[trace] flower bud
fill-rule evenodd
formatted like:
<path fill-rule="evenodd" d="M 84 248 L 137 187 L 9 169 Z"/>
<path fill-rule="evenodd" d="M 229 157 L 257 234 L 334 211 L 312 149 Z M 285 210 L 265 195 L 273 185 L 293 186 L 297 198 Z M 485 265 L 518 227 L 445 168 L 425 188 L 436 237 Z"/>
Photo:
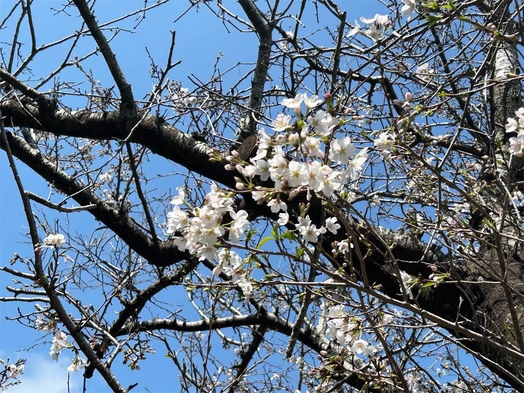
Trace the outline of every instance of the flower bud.
<path fill-rule="evenodd" d="M 213 270 L 213 272 L 212 270 L 213 275 L 218 276 L 222 273 L 222 267 L 221 265 L 217 265 Z"/>
<path fill-rule="evenodd" d="M 411 102 L 413 100 L 413 96 L 411 92 L 407 92 L 405 95 L 405 97 L 406 101 Z"/>
<path fill-rule="evenodd" d="M 282 144 L 286 143 L 286 136 L 281 134 L 280 134 L 276 136 L 275 140 L 277 144 Z"/>

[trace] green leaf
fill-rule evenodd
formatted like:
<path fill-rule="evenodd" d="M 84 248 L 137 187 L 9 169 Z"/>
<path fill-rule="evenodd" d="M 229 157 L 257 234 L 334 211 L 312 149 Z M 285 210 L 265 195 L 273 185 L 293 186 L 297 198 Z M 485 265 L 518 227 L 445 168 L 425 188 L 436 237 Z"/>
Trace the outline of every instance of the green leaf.
<path fill-rule="evenodd" d="M 285 239 L 292 241 L 295 241 L 296 239 L 296 237 L 294 233 L 290 231 L 285 231 L 280 237 L 280 238 Z"/>
<path fill-rule="evenodd" d="M 259 249 L 266 243 L 270 240 L 274 239 L 274 236 L 268 236 L 266 237 L 260 241 L 258 245 L 257 244 L 257 249 Z"/>
<path fill-rule="evenodd" d="M 430 24 L 430 26 L 433 26 L 437 24 L 442 18 L 441 16 L 429 15 L 428 16 L 427 14 L 426 19 Z"/>

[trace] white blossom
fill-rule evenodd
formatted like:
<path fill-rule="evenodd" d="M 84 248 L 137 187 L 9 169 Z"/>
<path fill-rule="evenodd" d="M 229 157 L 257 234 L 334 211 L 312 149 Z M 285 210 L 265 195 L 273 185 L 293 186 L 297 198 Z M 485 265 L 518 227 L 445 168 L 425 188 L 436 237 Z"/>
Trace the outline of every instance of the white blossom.
<path fill-rule="evenodd" d="M 268 162 L 269 166 L 269 170 L 271 174 L 270 176 L 273 181 L 276 181 L 279 177 L 275 175 L 280 175 L 287 169 L 288 165 L 288 163 L 285 157 L 283 152 L 280 154 L 275 154 Z"/>
<path fill-rule="evenodd" d="M 57 330 L 54 335 L 50 351 L 50 355 L 52 359 L 57 361 L 58 360 L 58 356 L 61 352 L 67 345 L 67 336 L 63 331 L 59 330 Z"/>
<path fill-rule="evenodd" d="M 72 359 L 72 363 L 67 367 L 67 371 L 72 372 L 76 372 L 80 370 L 85 367 L 86 363 L 83 359 L 78 356 L 76 356 Z"/>
<path fill-rule="evenodd" d="M 325 228 L 318 229 L 315 224 L 312 224 L 310 217 L 306 216 L 307 217 L 298 217 L 298 224 L 295 225 L 305 243 L 311 242 L 315 243 L 318 239 L 318 236 L 326 231 Z"/>
<path fill-rule="evenodd" d="M 246 276 L 240 276 L 233 282 L 238 285 L 242 291 L 244 295 L 246 303 L 247 302 L 249 302 L 250 297 L 253 291 L 253 287 L 251 283 L 247 278 Z"/>
<path fill-rule="evenodd" d="M 327 112 L 319 109 L 313 117 L 309 117 L 307 123 L 317 131 L 320 136 L 328 136 L 331 132 L 334 127 L 338 124 L 338 119 Z"/>
<path fill-rule="evenodd" d="M 318 95 L 312 95 L 311 97 L 307 97 L 307 95 L 308 94 L 304 93 L 303 98 L 303 100 L 305 104 L 308 109 L 312 109 L 319 105 L 323 102 L 321 99 L 319 99 Z"/>
<path fill-rule="evenodd" d="M 66 241 L 64 235 L 60 234 L 48 234 L 44 239 L 44 245 L 47 247 L 60 247 L 64 245 Z"/>
<path fill-rule="evenodd" d="M 16 364 L 11 364 L 9 367 L 9 378 L 17 379 L 18 375 L 23 374 L 25 368 L 25 364 L 21 364 L 17 366 Z"/>
<path fill-rule="evenodd" d="M 395 140 L 394 135 L 389 132 L 383 132 L 379 134 L 378 138 L 374 140 L 374 145 L 378 150 L 383 151 L 391 151 L 393 148 Z"/>
<path fill-rule="evenodd" d="M 340 172 L 334 171 L 324 178 L 321 185 L 321 190 L 324 195 L 328 197 L 331 197 L 335 191 L 339 191 L 342 189 L 343 185 Z"/>
<path fill-rule="evenodd" d="M 506 132 L 513 132 L 517 131 L 519 126 L 519 122 L 515 119 L 513 118 L 509 118 L 507 119 L 507 123 L 505 126 Z"/>
<path fill-rule="evenodd" d="M 338 162 L 340 164 L 347 164 L 350 158 L 355 154 L 356 150 L 349 137 L 345 137 L 340 139 L 333 139 L 330 144 L 330 148 L 329 157 L 330 160 Z"/>
<path fill-rule="evenodd" d="M 372 18 L 368 18 L 360 17 L 361 21 L 369 25 L 369 29 L 363 32 L 367 35 L 373 40 L 377 40 L 383 35 L 386 26 L 390 24 L 389 17 L 386 15 L 377 14 Z"/>
<path fill-rule="evenodd" d="M 359 152 L 355 158 L 348 163 L 345 173 L 344 173 L 346 177 L 352 180 L 358 179 L 359 174 L 362 170 L 365 163 L 368 157 L 367 148 L 364 148 Z"/>
<path fill-rule="evenodd" d="M 283 173 L 283 178 L 288 182 L 289 186 L 294 188 L 303 185 L 307 184 L 308 174 L 307 165 L 301 162 L 295 161 L 290 161 L 287 170 Z"/>
<path fill-rule="evenodd" d="M 327 230 L 334 234 L 338 233 L 337 232 L 341 227 L 337 222 L 337 218 L 335 217 L 331 217 L 326 219 L 325 226 Z"/>
<path fill-rule="evenodd" d="M 320 149 L 319 151 L 320 146 L 320 142 L 317 138 L 311 137 L 306 137 L 303 143 L 304 154 L 308 155 L 309 156 L 316 156 L 321 158 L 325 155 L 323 153 Z"/>
<path fill-rule="evenodd" d="M 524 133 L 520 133 L 515 137 L 510 138 L 509 142 L 510 144 L 509 148 L 509 152 L 517 157 L 522 157 L 524 154 L 523 149 L 522 151 L 524 144 Z"/>
<path fill-rule="evenodd" d="M 408 20 L 410 19 L 415 10 L 416 4 L 415 0 L 402 0 L 403 4 L 404 4 L 401 10 L 401 12 L 403 15 L 404 16 L 408 16 Z"/>
<path fill-rule="evenodd" d="M 249 225 L 248 214 L 245 210 L 239 210 L 238 212 L 234 212 L 230 213 L 233 220 L 231 224 L 229 233 L 232 242 L 238 243 L 240 237 L 244 232 L 246 226 Z"/>
<path fill-rule="evenodd" d="M 277 115 L 276 119 L 273 120 L 271 124 L 271 128 L 276 131 L 283 131 L 287 129 L 289 127 L 291 119 L 291 116 L 281 113 Z"/>
<path fill-rule="evenodd" d="M 317 161 L 312 161 L 308 166 L 308 183 L 309 187 L 316 191 L 320 191 L 322 187 L 323 177 L 324 179 L 324 173 L 322 170 L 322 164 Z"/>
<path fill-rule="evenodd" d="M 264 159 L 258 159 L 255 163 L 254 168 L 255 166 L 255 174 L 259 176 L 262 181 L 264 181 L 268 180 L 271 174 L 270 170 L 270 166 L 268 162 Z"/>
<path fill-rule="evenodd" d="M 168 228 L 167 230 L 167 234 L 171 234 L 188 225 L 190 221 L 188 215 L 185 211 L 181 210 L 178 205 L 175 205 L 172 211 L 167 214 L 168 220 L 167 224 Z"/>
<path fill-rule="evenodd" d="M 280 212 L 281 211 L 287 211 L 287 207 L 286 203 L 282 201 L 278 198 L 273 198 L 275 199 L 271 199 L 268 203 L 267 206 L 270 207 L 271 212 L 276 213 Z"/>
<path fill-rule="evenodd" d="M 170 204 L 177 205 L 183 204 L 185 203 L 184 198 L 185 200 L 185 192 L 183 188 L 182 187 L 178 187 L 177 190 L 179 195 L 174 197 L 170 202 Z"/>
<path fill-rule="evenodd" d="M 368 354 L 369 344 L 368 342 L 362 339 L 359 339 L 354 341 L 351 347 L 352 351 L 356 354 Z"/>
<path fill-rule="evenodd" d="M 289 220 L 289 213 L 285 212 L 281 212 L 280 214 L 279 212 L 279 218 L 277 221 L 277 223 L 281 226 L 283 226 L 287 224 Z"/>
<path fill-rule="evenodd" d="M 410 287 L 409 286 L 411 283 L 413 279 L 413 277 L 404 271 L 400 270 L 401 279 L 402 281 L 402 285 L 405 289 L 408 294 L 409 298 L 412 299 L 413 297 L 413 295 Z"/>
<path fill-rule="evenodd" d="M 111 181 L 112 177 L 112 175 L 108 172 L 104 172 L 106 173 L 102 173 L 99 177 L 99 181 L 102 183 L 107 183 Z"/>
<path fill-rule="evenodd" d="M 293 98 L 289 98 L 283 99 L 280 104 L 288 108 L 293 109 L 296 115 L 300 115 L 301 111 L 301 103 L 302 103 L 304 99 L 304 95 L 302 94 L 298 94 Z"/>

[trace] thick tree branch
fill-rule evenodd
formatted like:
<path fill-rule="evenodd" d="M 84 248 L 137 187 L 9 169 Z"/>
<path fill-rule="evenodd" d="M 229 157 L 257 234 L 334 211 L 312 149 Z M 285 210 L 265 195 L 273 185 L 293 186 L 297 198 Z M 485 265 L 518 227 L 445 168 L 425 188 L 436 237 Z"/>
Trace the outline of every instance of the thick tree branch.
<path fill-rule="evenodd" d="M 119 112 L 100 112 L 56 110 L 50 113 L 41 111 L 38 107 L 28 105 L 22 106 L 18 101 L 10 99 L 0 102 L 0 108 L 4 114 L 6 124 L 10 126 L 28 127 L 49 132 L 57 136 L 67 136 L 85 138 L 96 140 L 114 140 L 123 141 L 129 137 L 129 131 L 121 121 Z M 154 153 L 166 158 L 225 186 L 234 187 L 235 182 L 230 172 L 224 169 L 225 161 L 210 162 L 209 157 L 213 150 L 205 144 L 197 141 L 155 116 L 147 115 L 136 127 L 128 141 L 142 145 Z"/>
<path fill-rule="evenodd" d="M 113 231 L 135 251 L 153 265 L 160 266 L 167 266 L 189 258 L 189 254 L 179 251 L 177 247 L 166 242 L 162 243 L 158 252 L 150 237 L 130 218 L 128 214 L 114 208 L 94 194 L 89 188 L 75 180 L 64 172 L 59 170 L 38 151 L 30 147 L 23 139 L 10 133 L 6 133 L 13 155 L 19 159 L 31 168 L 60 191 L 70 196 L 82 206 L 96 205 L 96 208 L 90 208 L 89 213 Z M 2 142 L 1 146 L 4 150 L 7 146 Z"/>
<path fill-rule="evenodd" d="M 259 47 L 257 61 L 253 77 L 249 102 L 250 113 L 246 114 L 245 127 L 241 132 L 239 139 L 240 142 L 249 135 L 256 133 L 257 118 L 260 118 L 264 88 L 268 73 L 270 63 L 271 47 L 273 42 L 272 37 L 272 28 L 264 16 L 252 0 L 239 0 L 240 4 L 250 21 L 254 26 L 259 38 Z"/>

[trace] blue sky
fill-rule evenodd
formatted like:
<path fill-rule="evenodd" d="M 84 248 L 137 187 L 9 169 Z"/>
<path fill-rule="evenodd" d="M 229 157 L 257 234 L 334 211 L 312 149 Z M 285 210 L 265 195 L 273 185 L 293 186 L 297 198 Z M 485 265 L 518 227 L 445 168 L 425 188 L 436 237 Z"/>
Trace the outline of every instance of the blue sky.
<path fill-rule="evenodd" d="M 192 88 L 187 76 L 194 74 L 204 81 L 210 76 L 217 57 L 221 55 L 220 67 L 225 70 L 240 62 L 253 62 L 256 58 L 257 42 L 254 36 L 233 31 L 229 34 L 220 21 L 203 7 L 197 14 L 194 10 L 173 24 L 176 17 L 185 11 L 189 2 L 180 0 L 150 12 L 135 34 L 121 34 L 113 41 L 113 49 L 134 90 L 135 98 L 140 99 L 151 89 L 151 81 L 148 72 L 150 66 L 145 50 L 145 46 L 161 65 L 165 64 L 165 56 L 170 40 L 170 30 L 176 30 L 177 38 L 174 59 L 183 61 L 172 73 L 171 77 L 180 81 L 182 85 Z M 28 359 L 22 385 L 8 392 L 35 392 L 45 386 L 45 392 L 58 393 L 67 392 L 68 375 L 65 370 L 72 356 L 70 352 L 63 353 L 57 363 L 52 361 L 48 355 L 50 344 L 45 341 L 28 352 L 15 352 L 33 345 L 40 336 L 30 329 L 24 328 L 14 322 L 6 322 L 4 317 L 16 314 L 15 304 L 2 304 L 0 311 L 0 359 L 9 356 L 12 360 L 21 357 Z M 0 258 L 2 265 L 7 265 L 15 252 L 25 256 L 32 255 L 25 237 L 27 224 L 5 155 L 0 153 L 0 232 Z M 158 352 L 141 365 L 142 370 L 137 372 L 126 371 L 116 375 L 123 376 L 121 384 L 141 383 L 133 392 L 143 392 L 145 387 L 154 392 L 176 392 L 176 371 L 164 357 L 165 350 L 160 347 Z M 47 0 L 35 2 L 35 18 L 39 44 L 51 42 L 76 29 L 80 21 L 76 17 L 66 18 L 59 16 L 43 18 L 38 15 L 48 15 L 51 7 L 60 8 L 62 1 Z M 142 6 L 143 0 L 113 1 L 97 1 L 96 13 L 100 21 L 106 21 Z M 362 17 L 371 17 L 377 12 L 385 11 L 378 2 L 366 0 L 356 1 L 339 1 L 340 6 L 348 11 L 348 22 Z M 23 165 L 18 165 L 26 189 L 45 197 L 49 194 L 49 187 Z M 60 49 L 53 50 L 36 58 L 33 67 L 38 75 L 54 69 L 56 63 L 47 56 L 60 56 Z M 105 84 L 112 84 L 108 74 L 100 64 L 100 56 L 91 59 L 84 64 L 85 69 L 92 67 L 97 70 L 96 77 Z M 71 217 L 72 230 L 86 231 L 94 225 L 84 215 Z M 105 392 L 104 383 L 97 376 L 88 382 L 89 392 Z M 81 384 L 81 373 L 71 375 L 71 392 L 79 391 Z M 0 0 L 0 15 L 5 15 L 13 4 L 13 0 Z M 302 22 L 309 28 L 318 28 L 313 15 L 306 15 Z M 5 286 L 10 284 L 8 275 L 0 274 L 1 295 L 5 295 Z M 245 73 L 240 71 L 229 74 L 227 83 L 232 83 Z M 224 4 L 241 14 L 235 1 L 225 0 Z M 76 79 L 78 71 L 70 68 L 64 75 Z M 78 47 L 79 56 L 91 49 L 87 45 Z M 71 106 L 81 106 L 83 101 L 71 99 Z M 163 369 L 165 378 L 151 378 L 151 375 L 158 375 Z M 9 32 L 3 31 L 2 40 L 9 37 Z M 291 19 L 288 26 L 283 22 L 284 29 L 292 26 Z"/>

